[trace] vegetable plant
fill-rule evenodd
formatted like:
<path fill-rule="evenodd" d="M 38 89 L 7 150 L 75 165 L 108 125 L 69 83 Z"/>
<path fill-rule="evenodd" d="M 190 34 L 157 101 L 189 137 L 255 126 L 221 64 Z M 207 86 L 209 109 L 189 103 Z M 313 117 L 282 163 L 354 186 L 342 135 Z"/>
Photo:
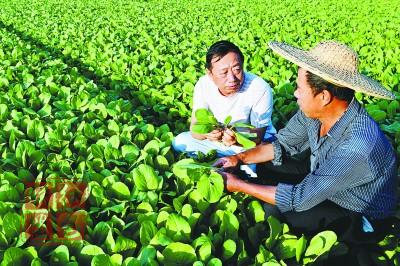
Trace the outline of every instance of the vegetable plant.
<path fill-rule="evenodd" d="M 255 147 L 256 143 L 249 138 L 254 138 L 257 136 L 256 133 L 245 132 L 243 131 L 238 131 L 238 128 L 246 128 L 251 129 L 255 127 L 246 123 L 238 122 L 231 124 L 232 116 L 227 116 L 224 121 L 224 123 L 218 122 L 210 110 L 202 108 L 195 110 L 195 114 L 196 122 L 192 128 L 193 132 L 200 134 L 205 134 L 217 129 L 222 131 L 228 129 L 232 130 L 238 143 L 242 145 L 246 149 L 250 148 Z"/>

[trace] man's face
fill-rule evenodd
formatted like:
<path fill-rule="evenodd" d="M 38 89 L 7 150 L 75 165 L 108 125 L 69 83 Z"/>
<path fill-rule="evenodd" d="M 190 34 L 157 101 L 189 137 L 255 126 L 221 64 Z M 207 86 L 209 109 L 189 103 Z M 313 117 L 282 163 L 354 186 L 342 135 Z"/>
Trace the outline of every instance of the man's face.
<path fill-rule="evenodd" d="M 207 73 L 219 89 L 220 93 L 225 96 L 231 95 L 237 92 L 240 88 L 244 80 L 244 74 L 243 69 L 242 62 L 240 62 L 237 55 L 232 52 L 230 52 L 221 58 L 213 58 L 211 62 L 211 69 L 207 70 Z"/>
<path fill-rule="evenodd" d="M 295 89 L 294 95 L 297 99 L 297 104 L 298 102 L 299 107 L 307 117 L 313 118 L 317 118 L 321 110 L 322 104 L 319 94 L 314 96 L 312 89 L 308 82 L 307 83 L 306 70 L 299 67 L 298 71 L 297 86 L 296 91 Z"/>

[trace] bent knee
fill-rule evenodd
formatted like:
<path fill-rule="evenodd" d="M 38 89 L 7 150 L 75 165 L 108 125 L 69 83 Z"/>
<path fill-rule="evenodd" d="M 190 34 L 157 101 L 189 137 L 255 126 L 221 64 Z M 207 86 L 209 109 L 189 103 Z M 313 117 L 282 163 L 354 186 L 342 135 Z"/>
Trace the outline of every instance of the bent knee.
<path fill-rule="evenodd" d="M 183 152 L 187 150 L 188 144 L 193 141 L 193 138 L 190 132 L 182 132 L 175 137 L 172 142 L 172 146 L 176 152 Z"/>

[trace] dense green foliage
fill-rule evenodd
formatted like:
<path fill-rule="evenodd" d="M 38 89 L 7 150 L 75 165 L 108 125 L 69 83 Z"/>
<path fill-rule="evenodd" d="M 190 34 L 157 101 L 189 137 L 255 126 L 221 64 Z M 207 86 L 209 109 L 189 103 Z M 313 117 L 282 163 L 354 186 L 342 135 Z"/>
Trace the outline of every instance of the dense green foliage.
<path fill-rule="evenodd" d="M 359 94 L 357 98 L 380 124 L 400 156 L 400 108 L 399 104 L 400 60 L 400 2 L 387 0 L 368 3 L 364 1 L 232 1 L 227 4 L 223 1 L 124 1 L 120 0 L 92 1 L 75 0 L 57 1 L 2 0 L 0 4 L 0 166 L 0 255 L 3 265 L 77 265 L 158 265 L 193 264 L 197 265 L 248 264 L 260 265 L 267 261 L 277 264 L 306 264 L 345 252 L 348 247 L 338 242 L 334 233 L 327 231 L 314 236 L 295 236 L 285 224 L 271 217 L 266 220 L 260 202 L 240 194 L 225 194 L 221 176 L 206 167 L 188 167 L 193 161 L 176 159 L 170 145 L 174 134 L 188 129 L 194 83 L 204 72 L 204 57 L 206 49 L 217 40 L 228 39 L 237 44 L 245 54 L 247 70 L 263 77 L 274 89 L 274 107 L 273 122 L 280 129 L 297 109 L 293 96 L 297 67 L 272 53 L 266 46 L 269 40 L 283 41 L 308 49 L 321 40 L 334 39 L 350 45 L 360 55 L 360 69 L 394 91 L 398 97 L 395 101 L 378 100 Z M 399 265 L 398 239 L 390 235 L 380 244 L 386 255 L 371 252 L 370 257 L 384 265 L 385 259 Z"/>

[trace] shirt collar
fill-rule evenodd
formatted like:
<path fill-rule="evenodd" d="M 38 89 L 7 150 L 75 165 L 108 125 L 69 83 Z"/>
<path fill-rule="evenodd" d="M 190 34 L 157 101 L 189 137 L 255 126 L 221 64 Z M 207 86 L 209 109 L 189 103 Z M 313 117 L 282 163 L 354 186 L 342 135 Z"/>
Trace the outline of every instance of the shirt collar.
<path fill-rule="evenodd" d="M 354 97 L 347 108 L 343 115 L 340 118 L 327 133 L 328 136 L 334 138 L 340 138 L 343 134 L 343 133 L 357 114 L 358 114 L 361 107 L 361 106 Z"/>

